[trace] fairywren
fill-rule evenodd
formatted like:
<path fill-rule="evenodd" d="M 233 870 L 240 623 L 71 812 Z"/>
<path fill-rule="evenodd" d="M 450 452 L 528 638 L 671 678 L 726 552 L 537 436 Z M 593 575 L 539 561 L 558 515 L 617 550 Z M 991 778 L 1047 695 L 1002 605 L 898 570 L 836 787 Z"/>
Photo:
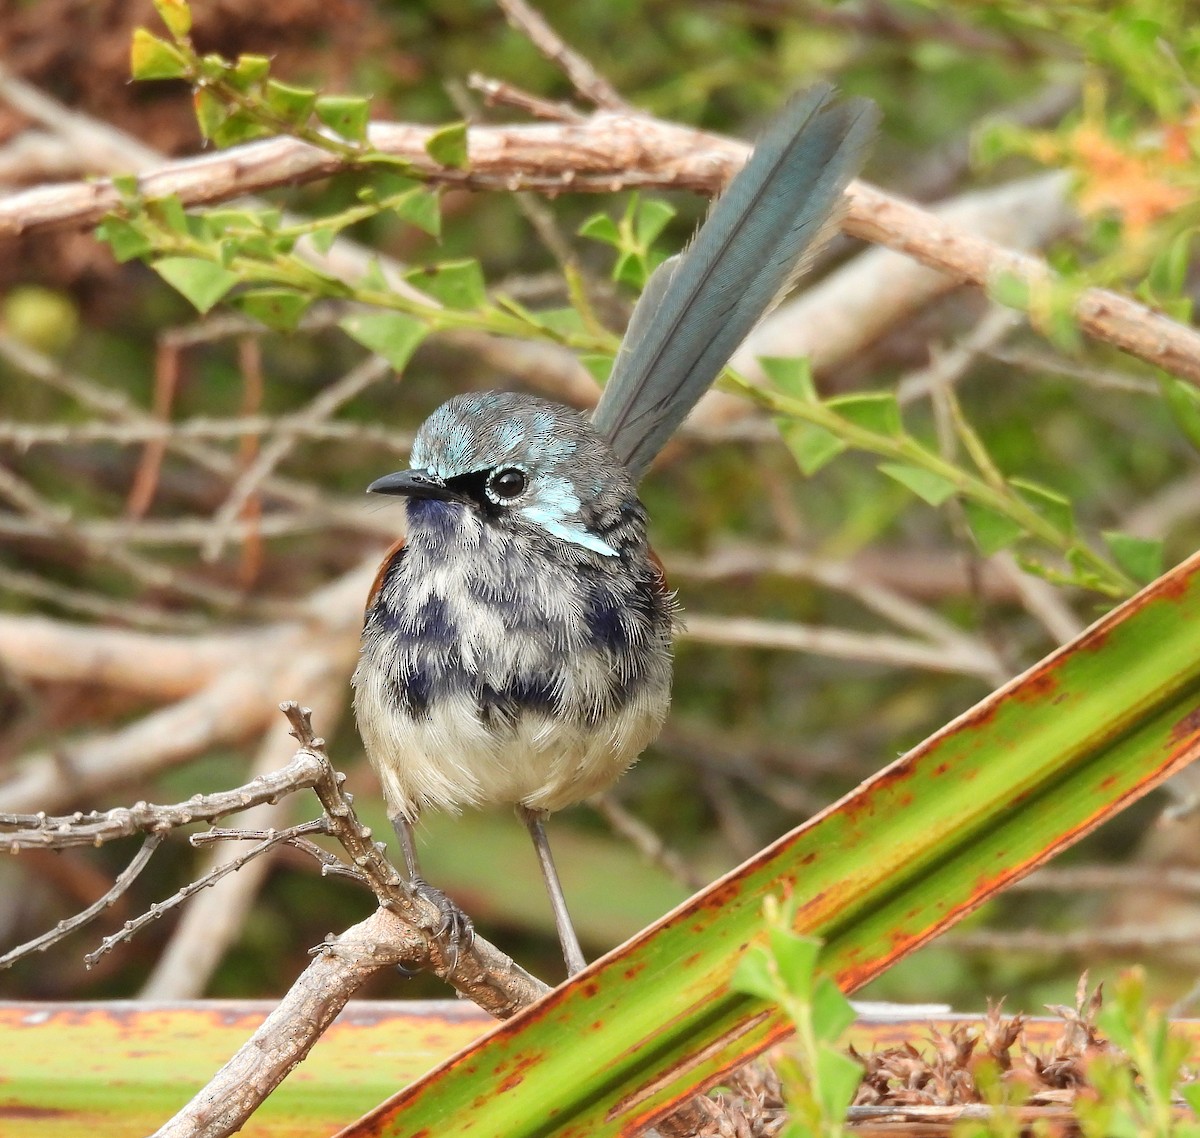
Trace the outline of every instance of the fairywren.
<path fill-rule="evenodd" d="M 412 827 L 423 809 L 515 805 L 534 838 L 569 973 L 585 967 L 545 837 L 544 817 L 610 786 L 660 731 L 670 700 L 672 630 L 677 608 L 647 539 L 647 516 L 635 489 L 640 476 L 756 323 L 803 270 L 805 259 L 833 229 L 845 187 L 861 165 L 877 119 L 869 100 L 835 101 L 824 84 L 792 100 L 766 130 L 746 164 L 715 204 L 687 252 L 661 264 L 646 284 L 593 417 L 529 394 L 495 393 L 457 395 L 433 412 L 415 436 L 410 469 L 380 478 L 367 491 L 404 497 L 407 535 L 387 553 L 369 599 L 355 685 L 355 712 L 367 755 L 378 773 L 412 882 L 422 889 Z M 431 890 L 457 934 L 469 934 L 469 924 L 440 891 Z"/>

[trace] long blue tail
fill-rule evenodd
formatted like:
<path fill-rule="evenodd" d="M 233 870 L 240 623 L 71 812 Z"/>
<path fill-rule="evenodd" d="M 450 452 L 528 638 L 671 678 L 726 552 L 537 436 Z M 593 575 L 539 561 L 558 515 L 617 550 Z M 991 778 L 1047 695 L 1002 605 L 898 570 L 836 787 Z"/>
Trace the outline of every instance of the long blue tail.
<path fill-rule="evenodd" d="M 878 113 L 871 100 L 857 98 L 835 103 L 831 86 L 822 84 L 793 98 L 766 129 L 746 164 L 715 203 L 689 247 L 653 272 L 633 313 L 607 385 L 592 418 L 595 426 L 638 479 L 757 322 L 769 311 L 806 268 L 813 254 L 835 228 L 845 187 L 860 169 L 876 128 Z"/>

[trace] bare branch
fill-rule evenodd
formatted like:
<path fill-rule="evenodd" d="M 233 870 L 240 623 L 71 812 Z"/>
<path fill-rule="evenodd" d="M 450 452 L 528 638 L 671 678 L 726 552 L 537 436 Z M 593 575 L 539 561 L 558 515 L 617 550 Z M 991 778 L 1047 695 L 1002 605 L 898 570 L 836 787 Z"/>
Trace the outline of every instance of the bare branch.
<path fill-rule="evenodd" d="M 323 771 L 315 756 L 299 750 L 284 768 L 260 775 L 244 785 L 229 790 L 194 796 L 183 803 L 160 805 L 141 802 L 103 812 L 79 813 L 55 817 L 44 814 L 0 813 L 0 827 L 8 827 L 11 832 L 0 832 L 0 850 L 12 853 L 24 849 L 46 848 L 59 849 L 77 846 L 96 846 L 140 833 L 153 834 L 238 813 L 260 803 L 274 802 L 295 791 L 315 786 Z"/>
<path fill-rule="evenodd" d="M 370 885 L 365 875 L 341 861 L 337 856 L 299 835 L 304 832 L 330 834 L 327 818 L 323 818 L 292 828 L 293 834 L 286 843 L 317 861 L 321 868 L 321 876 L 344 877 L 369 889 Z M 203 833 L 192 835 L 188 842 L 197 848 L 222 841 L 259 841 L 268 837 L 269 831 L 257 830 L 214 828 Z"/>
<path fill-rule="evenodd" d="M 138 852 L 116 879 L 112 887 L 94 903 L 72 917 L 61 921 L 52 929 L 0 956 L 0 969 L 6 969 L 27 955 L 43 951 L 99 916 L 125 893 L 148 863 L 151 857 L 166 836 L 165 831 L 148 835 Z"/>
<path fill-rule="evenodd" d="M 627 105 L 616 89 L 594 69 L 588 60 L 567 46 L 541 14 L 523 0 L 496 0 L 511 25 L 525 35 L 539 52 L 561 69 L 579 93 L 599 107 L 611 109 L 624 109 Z"/>
<path fill-rule="evenodd" d="M 284 1078 L 304 1058 L 357 989 L 376 972 L 417 959 L 424 950 L 422 934 L 387 909 L 380 909 L 338 937 L 330 937 L 317 951 L 312 962 L 254 1034 L 191 1101 L 156 1132 L 155 1138 L 217 1138 L 237 1131 Z"/>
<path fill-rule="evenodd" d="M 185 885 L 164 901 L 155 903 L 145 913 L 125 922 L 120 930 L 104 938 L 96 950 L 85 955 L 84 960 L 89 970 L 105 954 L 120 944 L 132 938 L 139 930 L 173 909 L 198 892 L 214 885 L 227 875 L 240 869 L 251 861 L 267 853 L 278 845 L 291 840 L 293 827 L 279 831 L 269 831 L 267 838 L 245 853 L 214 865 L 212 869 L 199 878 Z"/>
<path fill-rule="evenodd" d="M 279 435 L 265 446 L 241 474 L 230 490 L 226 500 L 214 515 L 212 534 L 202 553 L 207 560 L 215 560 L 225 545 L 229 532 L 249 498 L 295 446 L 299 436 L 294 432 Z M 281 423 L 312 426 L 325 420 L 341 405 L 377 382 L 391 372 L 391 366 L 382 357 L 371 355 L 350 370 L 345 376 L 326 387 L 303 410 L 279 418 Z"/>
<path fill-rule="evenodd" d="M 716 192 L 746 157 L 745 145 L 643 116 L 600 111 L 585 122 L 507 126 L 474 126 L 469 131 L 470 168 L 460 171 L 439 165 L 425 149 L 436 128 L 396 123 L 376 123 L 369 129 L 372 146 L 409 162 L 416 174 L 429 180 L 478 189 L 615 192 L 623 188 L 652 187 Z M 1008 275 L 1035 290 L 1049 285 L 1053 275 L 1045 262 L 988 241 L 860 182 L 853 185 L 844 227 L 850 234 L 890 247 L 960 281 L 986 288 Z M 139 191 L 149 199 L 176 194 L 188 205 L 214 202 L 283 184 L 310 181 L 344 169 L 345 160 L 291 138 L 276 138 L 164 165 L 139 177 Z M 1084 331 L 1184 378 L 1200 384 L 1200 334 L 1108 290 L 1087 289 L 1075 304 L 1076 317 Z M 67 225 L 90 225 L 121 206 L 121 195 L 109 180 L 35 188 L 0 201 L 0 237 Z"/>
<path fill-rule="evenodd" d="M 889 666 L 916 667 L 975 676 L 990 682 L 996 668 L 995 656 L 977 646 L 959 648 L 879 634 L 862 633 L 850 630 L 750 618 L 733 618 L 690 612 L 680 635 L 681 639 L 707 643 L 798 651 Z"/>

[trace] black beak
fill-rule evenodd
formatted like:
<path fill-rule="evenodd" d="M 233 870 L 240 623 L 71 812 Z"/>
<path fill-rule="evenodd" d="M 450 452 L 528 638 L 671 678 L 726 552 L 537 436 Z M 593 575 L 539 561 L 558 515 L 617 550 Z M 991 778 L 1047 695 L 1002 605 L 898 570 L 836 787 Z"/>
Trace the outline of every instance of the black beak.
<path fill-rule="evenodd" d="M 374 493 L 445 501 L 468 502 L 468 498 L 446 486 L 445 482 L 423 470 L 405 470 L 386 475 L 372 482 L 367 488 L 367 493 Z"/>

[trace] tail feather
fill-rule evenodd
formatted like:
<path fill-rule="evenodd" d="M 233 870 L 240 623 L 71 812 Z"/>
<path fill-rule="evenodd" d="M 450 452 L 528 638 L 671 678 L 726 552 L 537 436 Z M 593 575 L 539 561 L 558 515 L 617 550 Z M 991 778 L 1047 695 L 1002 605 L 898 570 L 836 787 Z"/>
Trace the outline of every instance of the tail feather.
<path fill-rule="evenodd" d="M 747 162 L 716 202 L 688 248 L 652 273 L 634 312 L 605 389 L 592 422 L 638 479 L 757 322 L 779 301 L 837 225 L 845 187 L 861 167 L 878 119 L 875 104 L 863 98 L 832 102 L 833 89 L 825 83 L 792 99 L 767 128 Z"/>

